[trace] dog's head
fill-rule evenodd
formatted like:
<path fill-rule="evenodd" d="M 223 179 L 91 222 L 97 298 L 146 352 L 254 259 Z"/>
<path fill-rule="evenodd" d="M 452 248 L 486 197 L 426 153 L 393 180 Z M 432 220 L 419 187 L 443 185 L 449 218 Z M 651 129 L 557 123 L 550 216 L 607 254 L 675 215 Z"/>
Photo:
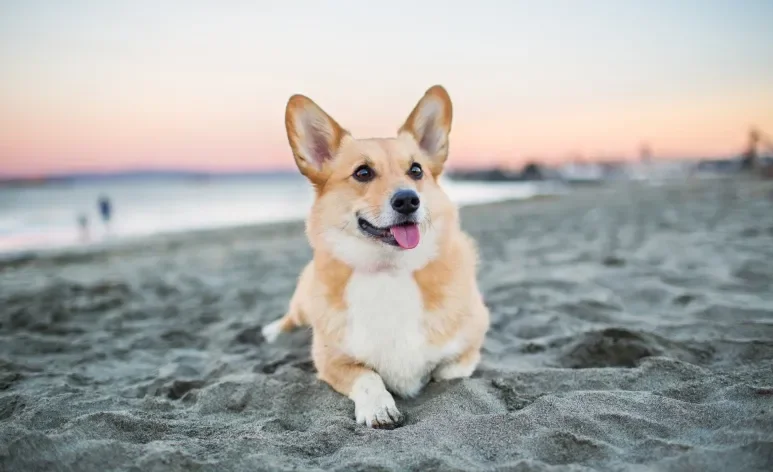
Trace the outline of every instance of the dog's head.
<path fill-rule="evenodd" d="M 456 210 L 437 182 L 447 157 L 452 117 L 452 105 L 446 90 L 439 85 L 428 90 L 415 107 L 394 138 L 355 139 L 332 118 L 310 99 L 301 95 L 291 96 L 286 109 L 286 126 L 289 140 L 298 168 L 314 186 L 316 193 L 315 203 L 307 223 L 307 232 L 313 247 L 325 247 L 353 267 L 368 269 L 392 267 L 415 269 L 424 265 L 436 255 L 442 232 L 456 224 Z"/>

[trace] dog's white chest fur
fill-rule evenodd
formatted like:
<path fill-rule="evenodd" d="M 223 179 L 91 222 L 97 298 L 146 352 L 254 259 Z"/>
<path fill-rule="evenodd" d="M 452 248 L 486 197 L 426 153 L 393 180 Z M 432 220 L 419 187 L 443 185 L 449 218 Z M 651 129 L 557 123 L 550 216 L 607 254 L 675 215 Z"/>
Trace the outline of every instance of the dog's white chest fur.
<path fill-rule="evenodd" d="M 455 341 L 446 346 L 434 347 L 427 342 L 423 325 L 424 310 L 421 292 L 411 273 L 354 273 L 350 278 L 346 291 L 346 298 L 348 305 L 348 320 L 345 344 L 348 354 L 378 372 L 389 390 L 403 396 L 414 396 L 423 387 L 432 371 L 442 360 L 458 352 Z"/>

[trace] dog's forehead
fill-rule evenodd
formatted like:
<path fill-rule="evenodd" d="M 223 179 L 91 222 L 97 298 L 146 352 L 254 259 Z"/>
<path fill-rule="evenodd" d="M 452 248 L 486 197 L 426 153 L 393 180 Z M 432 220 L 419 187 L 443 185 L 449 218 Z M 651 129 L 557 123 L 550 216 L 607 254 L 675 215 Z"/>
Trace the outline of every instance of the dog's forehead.
<path fill-rule="evenodd" d="M 361 139 L 353 140 L 345 153 L 354 158 L 366 159 L 371 162 L 376 166 L 389 166 L 393 164 L 401 164 L 410 161 L 416 150 L 415 145 L 411 146 L 412 142 L 396 138 L 371 138 L 367 139 Z"/>

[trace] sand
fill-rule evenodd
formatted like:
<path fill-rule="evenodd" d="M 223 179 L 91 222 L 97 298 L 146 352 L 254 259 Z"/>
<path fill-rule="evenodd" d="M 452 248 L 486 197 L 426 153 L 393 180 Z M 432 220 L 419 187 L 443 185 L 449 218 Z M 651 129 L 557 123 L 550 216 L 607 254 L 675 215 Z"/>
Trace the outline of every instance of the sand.
<path fill-rule="evenodd" d="M 418 398 L 397 403 L 407 417 L 407 425 L 389 432 L 355 425 L 352 403 L 316 379 L 308 350 L 309 332 L 298 331 L 269 346 L 260 336 L 260 327 L 283 313 L 299 270 L 311 255 L 299 224 L 295 223 L 156 238 L 96 251 L 75 251 L 5 260 L 0 270 L 0 471 L 450 470 L 670 470 L 727 471 L 773 470 L 773 186 L 732 179 L 661 187 L 638 186 L 586 189 L 566 198 L 494 204 L 463 209 L 464 227 L 479 241 L 482 257 L 479 280 L 493 319 L 480 367 L 471 379 L 430 384 Z"/>

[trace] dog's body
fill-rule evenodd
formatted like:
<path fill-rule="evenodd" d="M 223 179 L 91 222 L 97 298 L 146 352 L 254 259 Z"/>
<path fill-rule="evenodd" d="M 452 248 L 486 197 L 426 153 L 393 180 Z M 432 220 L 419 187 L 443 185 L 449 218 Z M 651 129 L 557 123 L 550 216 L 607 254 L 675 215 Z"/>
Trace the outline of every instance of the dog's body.
<path fill-rule="evenodd" d="M 478 363 L 489 317 L 476 283 L 477 254 L 473 241 L 460 230 L 457 210 L 436 182 L 447 156 L 451 117 L 451 102 L 442 86 L 429 89 L 394 139 L 354 139 L 308 98 L 294 95 L 287 104 L 286 122 L 290 143 L 300 171 L 314 184 L 317 197 L 307 223 L 307 233 L 315 257 L 304 269 L 286 315 L 262 329 L 267 340 L 272 341 L 280 334 L 302 324 L 313 328 L 312 356 L 320 378 L 355 402 L 356 421 L 375 427 L 394 427 L 403 420 L 389 391 L 404 397 L 415 396 L 431 377 L 440 380 L 470 376 Z"/>

